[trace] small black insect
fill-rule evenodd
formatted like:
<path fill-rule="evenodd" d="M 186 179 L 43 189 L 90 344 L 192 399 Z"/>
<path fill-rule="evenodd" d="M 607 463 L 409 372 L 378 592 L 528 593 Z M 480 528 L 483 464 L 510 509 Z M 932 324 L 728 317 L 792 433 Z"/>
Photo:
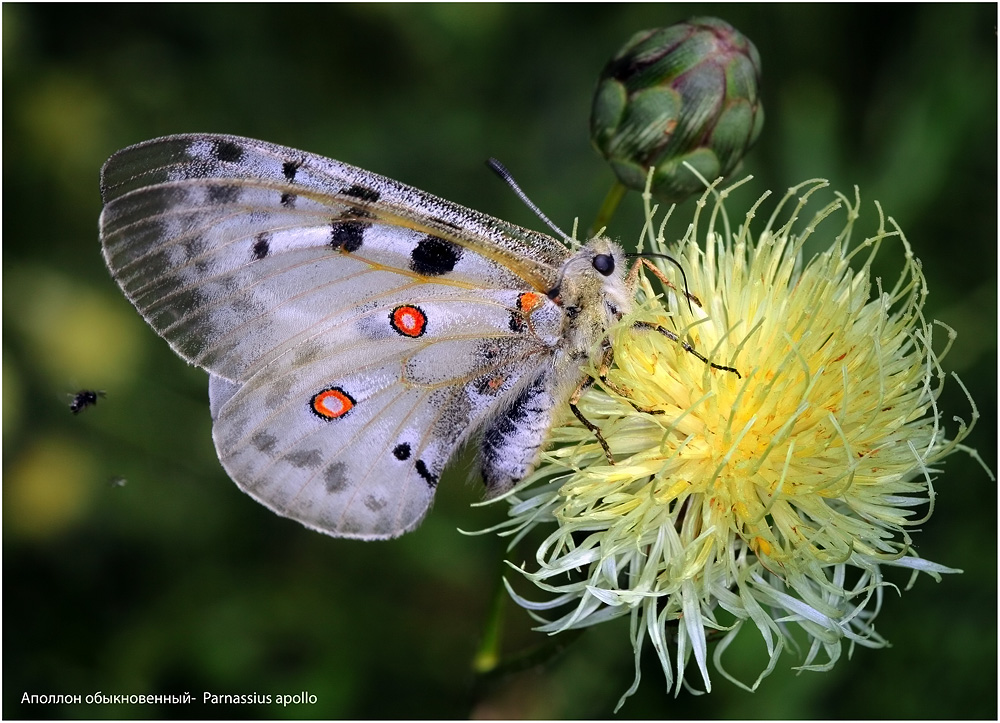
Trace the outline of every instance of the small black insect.
<path fill-rule="evenodd" d="M 82 390 L 76 393 L 69 405 L 70 411 L 74 414 L 78 414 L 86 408 L 90 406 L 96 406 L 99 397 L 106 397 L 105 391 L 86 390 Z"/>

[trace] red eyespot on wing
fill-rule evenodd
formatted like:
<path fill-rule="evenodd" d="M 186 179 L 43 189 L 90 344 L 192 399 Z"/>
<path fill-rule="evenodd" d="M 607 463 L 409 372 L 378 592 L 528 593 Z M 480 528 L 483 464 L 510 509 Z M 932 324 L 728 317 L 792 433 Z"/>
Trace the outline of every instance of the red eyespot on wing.
<path fill-rule="evenodd" d="M 531 313 L 543 303 L 542 296 L 533 292 L 522 292 L 517 299 L 517 311 L 512 311 L 509 326 L 512 331 L 520 333 L 530 326 L 529 318 Z"/>
<path fill-rule="evenodd" d="M 325 420 L 339 419 L 348 414 L 355 407 L 355 400 L 345 391 L 338 387 L 331 387 L 320 392 L 313 396 L 310 402 L 310 408 L 313 413 Z"/>
<path fill-rule="evenodd" d="M 529 314 L 542 303 L 542 296 L 533 292 L 524 292 L 518 296 L 518 307 L 522 313 Z"/>
<path fill-rule="evenodd" d="M 418 307 L 410 305 L 405 305 L 394 308 L 390 314 L 390 323 L 393 329 L 398 333 L 404 336 L 415 338 L 422 336 L 426 330 L 427 318 L 424 312 Z"/>

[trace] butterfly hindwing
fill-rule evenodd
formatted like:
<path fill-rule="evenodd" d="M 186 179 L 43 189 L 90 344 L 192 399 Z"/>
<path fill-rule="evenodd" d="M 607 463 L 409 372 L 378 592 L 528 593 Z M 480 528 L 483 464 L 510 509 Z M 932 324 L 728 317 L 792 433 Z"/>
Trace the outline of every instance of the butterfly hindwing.
<path fill-rule="evenodd" d="M 154 329 L 185 359 L 209 371 L 214 440 L 224 467 L 244 490 L 274 510 L 333 535 L 372 538 L 395 536 L 414 527 L 425 513 L 445 463 L 469 434 L 507 411 L 547 372 L 561 332 L 562 311 L 540 292 L 552 288 L 568 252 L 558 241 L 461 207 L 386 178 L 321 157 L 262 142 L 228 136 L 191 135 L 158 139 L 119 152 L 106 163 L 101 182 L 106 205 L 100 222 L 105 258 L 116 280 Z"/>
<path fill-rule="evenodd" d="M 339 349 L 297 358 L 292 354 L 282 356 L 241 385 L 212 377 L 213 433 L 223 466 L 245 491 L 277 511 L 313 527 L 342 536 L 387 537 L 412 529 L 424 515 L 447 460 L 472 431 L 482 426 L 546 365 L 550 357 L 542 338 L 502 328 L 513 312 L 499 303 L 491 306 L 471 298 L 462 303 L 421 300 L 420 305 L 399 306 L 356 322 L 369 328 L 380 323 L 389 333 Z"/>

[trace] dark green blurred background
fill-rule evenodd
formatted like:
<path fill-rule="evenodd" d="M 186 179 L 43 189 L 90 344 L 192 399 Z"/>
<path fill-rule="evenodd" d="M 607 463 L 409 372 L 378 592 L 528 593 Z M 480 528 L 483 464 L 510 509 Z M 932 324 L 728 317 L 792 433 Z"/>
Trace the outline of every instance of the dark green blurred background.
<path fill-rule="evenodd" d="M 501 158 L 536 202 L 560 225 L 589 224 L 613 177 L 588 143 L 590 94 L 603 65 L 634 31 L 709 13 L 730 21 L 755 42 L 763 58 L 766 125 L 743 170 L 756 178 L 731 206 L 738 218 L 759 193 L 822 175 L 847 192 L 858 183 L 870 222 L 875 198 L 903 227 L 930 280 L 927 312 L 960 332 L 945 366 L 961 375 L 983 415 L 968 443 L 996 470 L 997 5 L 640 5 L 308 5 L 59 6 L 3 5 L 3 583 L 3 717 L 267 717 L 314 718 L 607 717 L 633 676 L 625 619 L 590 630 L 550 664 L 473 690 L 470 664 L 498 578 L 503 545 L 496 537 L 459 535 L 502 520 L 503 508 L 469 508 L 480 495 L 457 468 L 441 487 L 434 512 L 417 532 L 387 543 L 333 540 L 277 517 L 239 492 L 218 464 L 211 441 L 205 374 L 182 363 L 130 307 L 102 266 L 97 236 L 99 168 L 112 151 L 144 139 L 187 130 L 249 135 L 338 158 L 524 225 L 541 225 L 482 164 L 490 155 Z M 715 676 L 711 696 L 667 695 L 655 657 L 646 655 L 642 688 L 622 709 L 622 718 L 997 717 L 997 487 L 974 461 L 959 453 L 944 464 L 934 517 L 914 537 L 920 555 L 966 571 L 936 584 L 926 576 L 901 597 L 889 592 L 877 626 L 893 648 L 856 651 L 827 674 L 793 674 L 791 653 L 753 695 Z M 193 693 L 189 706 L 24 706 L 22 694 L 95 693 Z M 315 705 L 223 707 L 200 704 L 204 693 L 314 694 Z M 750 629 L 727 657 L 732 671 L 750 681 L 760 666 L 760 644 Z M 525 614 L 509 605 L 504 648 L 515 652 L 541 640 Z M 642 218 L 637 195 L 626 199 L 609 232 L 632 243 Z M 970 408 L 951 381 L 940 401 L 950 434 Z M 107 398 L 76 418 L 68 412 L 69 394 L 83 387 L 107 390 Z M 675 211 L 674 232 L 682 233 L 691 203 Z"/>

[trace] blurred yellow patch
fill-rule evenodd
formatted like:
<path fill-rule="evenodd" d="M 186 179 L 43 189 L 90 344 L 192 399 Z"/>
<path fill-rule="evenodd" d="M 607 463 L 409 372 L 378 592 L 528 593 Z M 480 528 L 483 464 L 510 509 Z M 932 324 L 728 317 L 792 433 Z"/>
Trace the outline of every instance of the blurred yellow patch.
<path fill-rule="evenodd" d="M 14 111 L 33 156 L 46 164 L 51 174 L 58 179 L 60 189 L 73 194 L 80 203 L 94 196 L 97 167 L 109 144 L 104 136 L 113 113 L 102 90 L 89 79 L 70 70 L 64 70 L 46 72 L 25 91 L 25 95 Z M 95 186 L 81 186 L 79 179 L 83 173 L 91 173 Z"/>
<path fill-rule="evenodd" d="M 3 488 L 3 522 L 7 531 L 26 538 L 41 539 L 58 534 L 71 526 L 85 515 L 93 495 L 99 487 L 95 481 L 95 463 L 91 454 L 81 445 L 63 437 L 51 437 L 36 442 L 18 457 L 5 474 Z"/>
<path fill-rule="evenodd" d="M 14 290 L 12 297 L 30 299 L 9 320 L 25 336 L 40 369 L 55 386 L 90 386 L 96 388 L 119 387 L 130 382 L 136 371 L 142 347 L 139 337 L 142 326 L 125 305 L 111 302 L 110 298 L 71 278 L 53 271 L 36 267 L 25 267 L 5 273 L 5 280 Z M 66 393 L 76 392 L 76 388 L 65 388 Z"/>
<path fill-rule="evenodd" d="M 0 395 L 0 402 L 2 402 L 2 431 L 5 439 L 14 437 L 13 433 L 18 427 L 23 412 L 22 385 L 22 380 L 16 365 L 8 355 L 4 353 L 2 364 L 2 395 Z"/>

